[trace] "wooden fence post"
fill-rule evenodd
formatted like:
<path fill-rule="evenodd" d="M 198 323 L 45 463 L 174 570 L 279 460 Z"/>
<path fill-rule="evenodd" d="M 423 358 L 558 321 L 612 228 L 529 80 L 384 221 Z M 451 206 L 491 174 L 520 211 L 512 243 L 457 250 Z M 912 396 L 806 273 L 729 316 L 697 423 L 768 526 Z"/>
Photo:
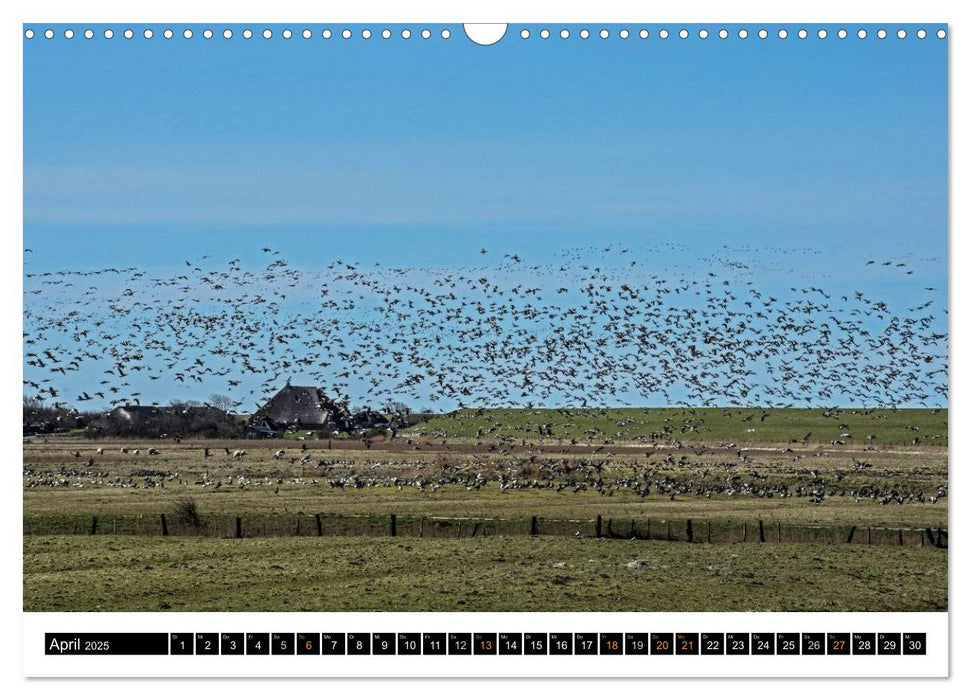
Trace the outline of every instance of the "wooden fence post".
<path fill-rule="evenodd" d="M 667 541 L 671 541 L 672 538 L 671 533 L 671 525 L 670 521 L 667 521 Z"/>
<path fill-rule="evenodd" d="M 708 544 L 712 543 L 711 542 L 711 525 L 710 520 L 708 520 L 706 530 L 707 530 L 706 539 Z"/>
<path fill-rule="evenodd" d="M 694 537 L 692 523 L 692 519 L 687 519 L 686 522 L 687 542 L 693 542 Z"/>
<path fill-rule="evenodd" d="M 419 525 L 419 538 L 423 537 L 424 516 L 420 516 Z"/>
<path fill-rule="evenodd" d="M 742 536 L 742 540 L 743 542 L 747 542 L 747 523 L 743 521 Z"/>
<path fill-rule="evenodd" d="M 942 535 L 942 530 L 939 526 L 937 529 L 937 535 L 936 546 L 939 548 L 943 548 Z"/>
<path fill-rule="evenodd" d="M 533 515 L 531 519 L 530 530 L 530 536 L 538 536 L 538 517 Z"/>
<path fill-rule="evenodd" d="M 651 519 L 649 518 L 648 517 L 647 522 L 646 539 L 649 540 L 651 539 Z"/>
<path fill-rule="evenodd" d="M 764 521 L 761 519 L 759 519 L 759 539 L 760 543 L 765 543 L 766 541 L 764 527 Z"/>
<path fill-rule="evenodd" d="M 390 536 L 394 537 L 397 536 L 397 528 L 396 515 L 391 513 L 390 518 Z"/>
<path fill-rule="evenodd" d="M 902 546 L 903 544 L 903 531 L 902 529 L 898 529 L 898 545 Z"/>
<path fill-rule="evenodd" d="M 168 530 L 166 517 L 164 513 L 161 516 L 161 527 L 163 536 L 168 536 Z"/>
<path fill-rule="evenodd" d="M 97 523 L 98 521 L 97 516 L 93 516 L 92 521 L 91 530 L 90 534 L 94 536 L 97 532 Z"/>
<path fill-rule="evenodd" d="M 607 531 L 608 537 L 613 537 L 614 533 L 612 527 L 612 518 L 608 518 L 607 525 Z"/>
<path fill-rule="evenodd" d="M 318 538 L 323 535 L 322 519 L 320 513 L 315 514 L 315 518 L 317 533 Z"/>
<path fill-rule="evenodd" d="M 871 545 L 871 529 L 868 525 L 867 530 L 867 545 Z"/>
<path fill-rule="evenodd" d="M 846 541 L 848 544 L 852 543 L 854 536 L 856 528 L 854 524 L 850 529 L 849 534 Z"/>
<path fill-rule="evenodd" d="M 781 522 L 777 522 L 777 542 L 781 542 Z"/>
<path fill-rule="evenodd" d="M 599 538 L 602 536 L 602 517 L 599 513 L 596 518 L 596 524 L 595 528 L 596 532 L 596 537 Z"/>
<path fill-rule="evenodd" d="M 243 534 L 242 527 L 242 520 L 240 516 L 236 516 L 235 521 L 235 537 L 238 539 L 242 538 Z"/>

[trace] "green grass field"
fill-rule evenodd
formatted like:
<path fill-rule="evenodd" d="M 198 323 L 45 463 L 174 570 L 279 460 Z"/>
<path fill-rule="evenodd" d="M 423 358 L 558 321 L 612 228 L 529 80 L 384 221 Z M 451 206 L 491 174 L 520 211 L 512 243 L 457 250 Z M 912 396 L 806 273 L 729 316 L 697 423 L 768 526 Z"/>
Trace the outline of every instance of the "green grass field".
<path fill-rule="evenodd" d="M 495 537 L 480 539 L 324 538 L 222 539 L 202 538 L 41 536 L 24 538 L 24 611 L 767 611 L 930 611 L 947 609 L 947 551 L 928 547 L 819 546 L 808 544 L 762 544 L 714 545 L 541 537 Z"/>
<path fill-rule="evenodd" d="M 410 428 L 409 433 L 455 438 L 526 439 L 633 442 L 682 442 L 714 444 L 718 442 L 757 443 L 787 443 L 807 438 L 810 444 L 829 444 L 835 439 L 850 444 L 912 445 L 916 437 L 924 445 L 947 445 L 948 413 L 946 409 L 792 409 L 714 408 L 683 409 L 671 408 L 629 408 L 618 409 L 468 409 L 444 416 L 439 416 Z"/>
<path fill-rule="evenodd" d="M 635 477 L 647 470 L 660 477 L 717 485 L 731 475 L 768 484 L 807 484 L 815 473 L 827 479 L 832 495 L 816 506 L 806 498 L 759 498 L 743 494 L 699 497 L 689 493 L 674 499 L 657 491 L 643 497 L 628 488 L 617 488 L 605 496 L 593 490 L 543 488 L 501 491 L 495 479 L 474 490 L 448 480 L 501 474 L 569 483 L 578 477 L 575 466 L 589 460 L 591 455 L 483 453 L 468 445 L 455 446 L 455 452 L 327 450 L 311 444 L 306 452 L 288 450 L 288 459 L 273 459 L 274 447 L 250 443 L 246 459 L 236 460 L 210 445 L 212 456 L 204 459 L 202 443 L 162 444 L 159 456 L 123 454 L 117 444 L 64 441 L 25 445 L 24 511 L 24 533 L 43 533 L 45 522 L 78 519 L 100 518 L 103 530 L 113 517 L 143 516 L 156 522 L 162 512 L 172 515 L 179 499 L 193 498 L 201 515 L 239 515 L 246 517 L 324 513 L 348 515 L 384 515 L 497 518 L 645 518 L 755 520 L 786 523 L 868 525 L 879 527 L 947 527 L 947 500 L 885 504 L 869 499 L 855 500 L 849 490 L 866 485 L 932 494 L 948 481 L 945 448 L 887 448 L 869 453 L 848 446 L 821 451 L 800 446 L 790 454 L 778 449 L 748 452 L 743 463 L 732 449 L 700 454 L 688 448 L 653 454 L 599 454 L 608 483 Z M 328 481 L 351 474 L 374 483 L 366 488 L 333 488 Z M 396 478 L 442 482 L 440 488 L 419 490 L 412 482 L 398 489 L 390 480 Z M 852 459 L 865 459 L 873 466 L 855 470 Z M 324 457 L 331 466 L 317 470 L 316 459 Z M 549 472 L 543 464 L 562 470 L 565 463 L 573 471 Z M 307 464 L 300 464 L 301 454 L 312 455 Z M 89 457 L 96 461 L 92 468 L 84 465 Z M 46 534 L 64 532 L 62 525 Z M 48 485 L 52 479 L 63 485 Z"/>
<path fill-rule="evenodd" d="M 23 445 L 24 610 L 940 610 L 947 608 L 947 550 L 923 545 L 925 528 L 948 529 L 947 411 L 870 411 L 629 409 L 604 411 L 469 411 L 430 420 L 392 441 L 245 441 L 146 439 L 92 441 L 68 437 L 32 439 Z M 176 506 L 189 500 L 201 518 L 191 528 L 178 519 Z M 400 518 L 400 538 L 385 537 L 391 513 Z M 531 516 L 556 522 L 528 537 Z M 597 515 L 612 529 L 603 540 L 592 536 Z M 769 539 L 763 546 L 753 542 L 758 521 L 764 520 Z M 315 514 L 323 514 L 326 537 L 316 537 Z M 688 518 L 694 522 L 694 544 L 683 541 Z M 236 515 L 243 519 L 244 538 L 233 539 Z M 164 513 L 172 536 L 159 537 Z"/>
<path fill-rule="evenodd" d="M 78 519 L 80 531 L 85 532 L 92 516 L 99 516 L 101 530 L 110 529 L 112 517 L 131 519 L 140 515 L 156 525 L 160 514 L 167 513 L 171 519 L 182 494 L 191 494 L 202 515 L 254 517 L 322 514 L 346 515 L 459 517 L 478 518 L 502 517 L 507 518 L 591 519 L 597 517 L 624 519 L 636 518 L 756 521 L 761 518 L 771 523 L 819 525 L 870 525 L 874 527 L 947 527 L 947 499 L 934 504 L 910 504 L 886 506 L 870 502 L 856 503 L 849 497 L 831 497 L 819 506 L 803 500 L 739 498 L 683 499 L 672 501 L 667 497 L 653 495 L 640 500 L 634 493 L 605 498 L 595 492 L 571 493 L 499 493 L 497 489 L 469 492 L 464 489 L 442 489 L 435 493 L 399 492 L 388 488 L 353 491 L 292 486 L 274 494 L 270 487 L 218 491 L 197 489 L 105 490 L 88 499 L 68 490 L 63 501 L 41 491 L 33 491 L 25 497 L 24 533 L 43 532 L 46 526 L 56 522 L 61 532 L 65 523 Z"/>

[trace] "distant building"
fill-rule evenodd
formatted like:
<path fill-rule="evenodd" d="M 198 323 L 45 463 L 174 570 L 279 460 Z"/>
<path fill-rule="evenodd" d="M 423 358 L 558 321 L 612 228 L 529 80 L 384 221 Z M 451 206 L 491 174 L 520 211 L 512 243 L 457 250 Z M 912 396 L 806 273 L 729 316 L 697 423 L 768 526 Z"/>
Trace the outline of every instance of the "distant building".
<path fill-rule="evenodd" d="M 117 407 L 105 414 L 95 422 L 95 428 L 106 435 L 145 436 L 177 436 L 197 435 L 203 437 L 237 437 L 243 434 L 243 424 L 238 418 L 226 412 L 211 406 L 179 405 L 159 406 L 126 405 Z"/>
<path fill-rule="evenodd" d="M 354 428 L 353 420 L 346 406 L 331 400 L 319 388 L 293 386 L 289 383 L 253 415 L 246 434 L 256 437 L 268 437 L 288 430 L 345 431 Z"/>
<path fill-rule="evenodd" d="M 176 405 L 172 406 L 136 405 L 119 406 L 110 411 L 108 415 L 114 418 L 131 423 L 140 423 L 156 421 L 162 418 L 174 419 L 180 421 L 203 418 L 216 417 L 226 417 L 227 413 L 213 407 L 204 405 L 196 406 Z"/>
<path fill-rule="evenodd" d="M 265 418 L 257 422 L 251 423 L 247 428 L 246 437 L 249 439 L 263 439 L 279 437 L 285 432 L 286 429 L 274 428 L 269 419 Z"/>
<path fill-rule="evenodd" d="M 46 433 L 63 433 L 73 429 L 86 428 L 86 420 L 78 414 L 76 410 L 66 410 L 40 406 L 35 408 L 29 408 L 25 406 L 23 414 L 23 435 L 38 435 Z"/>
<path fill-rule="evenodd" d="M 126 405 L 114 408 L 109 415 L 115 418 L 133 423 L 141 421 L 147 421 L 162 415 L 166 410 L 158 406 Z"/>
<path fill-rule="evenodd" d="M 384 415 L 368 409 L 365 409 L 354 414 L 352 418 L 352 423 L 356 429 L 369 429 L 386 430 L 392 427 L 390 422 Z"/>

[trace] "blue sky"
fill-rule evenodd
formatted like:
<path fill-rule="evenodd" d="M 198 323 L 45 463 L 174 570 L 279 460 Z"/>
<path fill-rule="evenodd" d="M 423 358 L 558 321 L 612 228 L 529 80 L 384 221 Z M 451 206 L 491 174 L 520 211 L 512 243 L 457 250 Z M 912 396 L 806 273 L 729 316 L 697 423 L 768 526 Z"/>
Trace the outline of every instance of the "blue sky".
<path fill-rule="evenodd" d="M 202 254 L 259 262 L 259 246 L 270 245 L 311 269 L 339 257 L 381 264 L 458 266 L 476 264 L 479 246 L 550 262 L 555 250 L 610 240 L 624 246 L 677 242 L 691 251 L 657 258 L 660 266 L 679 268 L 722 246 L 815 247 L 817 269 L 803 269 L 804 276 L 853 284 L 864 261 L 877 255 L 909 259 L 917 273 L 906 284 L 936 287 L 939 304 L 947 303 L 947 42 L 933 38 L 878 38 L 837 40 L 833 26 L 826 40 L 791 36 L 747 39 L 659 39 L 652 25 L 650 39 L 559 39 L 519 38 L 517 24 L 492 48 L 474 45 L 454 26 L 451 40 L 391 39 L 322 39 L 317 26 L 312 40 L 262 37 L 202 40 L 199 25 L 192 40 L 144 38 L 135 24 L 136 39 L 101 38 L 24 40 L 24 238 L 33 271 L 131 265 L 166 271 Z M 914 294 L 898 278 L 873 278 L 873 285 L 904 304 Z M 768 264 L 762 272 L 768 282 L 789 276 Z"/>

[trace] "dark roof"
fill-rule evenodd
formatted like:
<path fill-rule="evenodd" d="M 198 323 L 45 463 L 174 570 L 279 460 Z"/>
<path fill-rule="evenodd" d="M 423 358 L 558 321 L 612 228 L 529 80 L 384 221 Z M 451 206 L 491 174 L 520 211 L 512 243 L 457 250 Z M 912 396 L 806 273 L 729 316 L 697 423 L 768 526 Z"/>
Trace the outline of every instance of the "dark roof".
<path fill-rule="evenodd" d="M 264 422 L 260 422 L 262 423 L 249 425 L 248 434 L 262 435 L 266 436 L 277 435 L 279 431 L 275 430 Z"/>
<path fill-rule="evenodd" d="M 389 425 L 388 419 L 383 415 L 369 409 L 365 409 L 354 414 L 352 420 L 355 427 L 360 428 L 383 428 Z"/>
<path fill-rule="evenodd" d="M 211 414 L 224 415 L 224 411 L 211 406 L 170 406 L 140 405 L 136 404 L 116 407 L 109 414 L 131 420 L 161 415 L 182 416 L 206 416 Z"/>
<path fill-rule="evenodd" d="M 287 385 L 266 403 L 253 417 L 253 423 L 266 419 L 277 425 L 290 427 L 294 426 L 307 427 L 344 428 L 347 423 L 347 409 L 331 400 L 318 388 Z"/>
<path fill-rule="evenodd" d="M 129 420 L 156 415 L 162 410 L 160 407 L 147 405 L 126 405 L 117 407 L 110 412 L 113 415 L 121 417 Z"/>

